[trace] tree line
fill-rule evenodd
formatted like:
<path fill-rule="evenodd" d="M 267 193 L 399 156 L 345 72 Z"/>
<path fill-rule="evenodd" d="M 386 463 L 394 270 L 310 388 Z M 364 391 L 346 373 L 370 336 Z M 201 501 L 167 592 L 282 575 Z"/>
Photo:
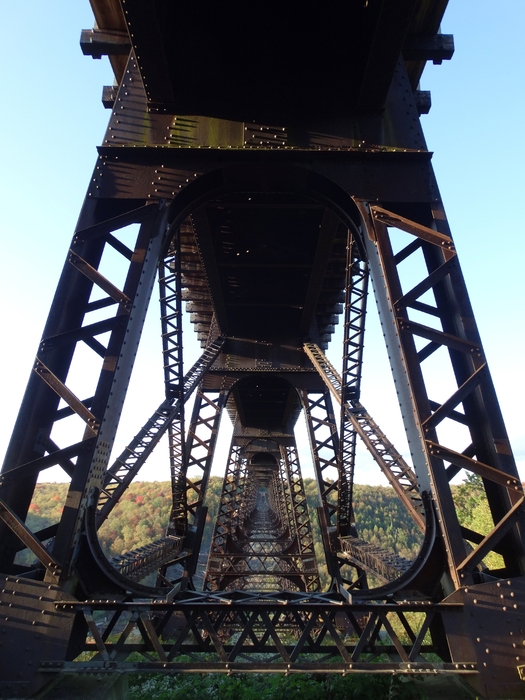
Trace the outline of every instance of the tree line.
<path fill-rule="evenodd" d="M 107 556 L 112 557 L 145 545 L 165 534 L 171 507 L 171 483 L 165 482 L 134 481 L 130 486 L 99 531 L 100 541 Z M 407 559 L 413 559 L 418 553 L 422 535 L 391 487 L 362 485 L 356 484 L 354 488 L 354 509 L 359 537 L 374 545 L 390 550 Z M 491 520 L 480 477 L 470 475 L 464 483 L 452 489 L 461 523 L 483 534 L 491 528 Z M 68 486 L 64 483 L 38 483 L 36 488 L 27 519 L 28 526 L 35 532 L 59 521 Z M 319 504 L 318 491 L 315 480 L 306 477 L 304 484 L 309 509 L 314 541 L 322 582 L 328 584 L 328 575 L 325 567 L 321 536 L 316 509 Z M 205 504 L 209 507 L 201 552 L 205 552 L 209 549 L 222 488 L 222 477 L 212 476 L 209 481 Z M 29 563 L 31 555 L 27 551 L 19 555 L 19 563 Z"/>
<path fill-rule="evenodd" d="M 134 481 L 130 486 L 99 531 L 100 541 L 107 556 L 112 557 L 142 546 L 164 535 L 168 521 L 171 505 L 171 483 L 164 482 Z M 390 487 L 354 485 L 354 505 L 359 536 L 372 544 L 396 551 L 401 556 L 411 559 L 417 554 L 420 541 L 420 533 Z M 64 483 L 38 483 L 29 510 L 27 524 L 35 532 L 59 521 L 68 486 Z M 316 509 L 319 504 L 318 492 L 315 480 L 306 478 L 304 483 L 316 552 L 320 565 L 322 578 L 326 578 L 321 538 Z M 202 552 L 209 549 L 222 488 L 222 477 L 212 476 L 209 482 L 205 503 L 208 509 Z"/>

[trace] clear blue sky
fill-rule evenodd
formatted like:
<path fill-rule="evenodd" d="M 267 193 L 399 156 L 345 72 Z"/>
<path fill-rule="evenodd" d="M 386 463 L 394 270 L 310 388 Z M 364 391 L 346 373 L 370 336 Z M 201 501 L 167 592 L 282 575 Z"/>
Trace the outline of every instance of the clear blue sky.
<path fill-rule="evenodd" d="M 0 116 L 0 133 L 2 154 L 0 224 L 2 251 L 0 261 L 2 398 L 0 408 L 0 457 L 4 453 L 59 275 L 109 116 L 100 101 L 102 86 L 113 82 L 108 60 L 95 61 L 82 55 L 78 44 L 81 29 L 94 26 L 88 0 L 26 0 L 22 3 L 0 3 L 0 17 L 3 29 L 1 52 L 3 107 Z M 519 0 L 451 0 L 441 30 L 455 35 L 456 52 L 452 60 L 440 66 L 427 65 L 421 87 L 432 91 L 433 108 L 422 120 L 429 148 L 435 152 L 434 165 L 515 454 L 525 479 L 525 436 L 523 398 L 525 394 L 523 305 L 525 298 L 523 223 L 520 207 L 524 185 L 524 56 L 525 2 Z M 389 403 L 379 401 L 371 411 L 394 443 L 403 449 L 404 440 Z M 135 416 L 127 429 L 131 438 L 158 400 L 142 401 L 140 391 L 132 396 L 131 413 L 138 413 L 147 404 L 146 415 Z M 158 353 L 156 330 L 143 351 Z M 373 405 L 375 390 L 372 382 L 367 390 Z"/>

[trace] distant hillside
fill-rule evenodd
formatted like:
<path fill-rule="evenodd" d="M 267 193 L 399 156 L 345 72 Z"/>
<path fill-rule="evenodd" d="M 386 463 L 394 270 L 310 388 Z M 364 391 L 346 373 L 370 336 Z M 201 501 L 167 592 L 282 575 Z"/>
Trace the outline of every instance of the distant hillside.
<path fill-rule="evenodd" d="M 137 481 L 131 485 L 100 531 L 101 543 L 108 557 L 114 556 L 141 546 L 163 535 L 167 524 L 170 510 L 171 487 L 169 482 L 157 482 Z M 354 490 L 354 502 L 359 536 L 371 543 L 395 551 L 403 557 L 413 558 L 417 553 L 421 535 L 390 487 L 355 485 Z M 28 518 L 28 526 L 37 531 L 58 521 L 67 490 L 67 483 L 43 483 L 37 485 Z M 316 482 L 312 479 L 305 479 L 304 483 L 309 506 L 316 551 L 320 566 L 322 579 L 328 583 L 315 507 L 319 505 Z M 207 494 L 208 518 L 204 536 L 203 551 L 207 551 L 211 540 L 213 525 L 219 502 L 222 483 L 221 477 L 212 476 L 210 480 Z"/>

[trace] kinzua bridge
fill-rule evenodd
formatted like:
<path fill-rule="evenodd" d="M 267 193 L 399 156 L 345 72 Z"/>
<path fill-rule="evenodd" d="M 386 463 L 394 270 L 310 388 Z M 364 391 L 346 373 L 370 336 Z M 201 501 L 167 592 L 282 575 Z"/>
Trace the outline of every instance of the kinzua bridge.
<path fill-rule="evenodd" d="M 57 697 L 65 676 L 108 677 L 136 670 L 170 673 L 195 671 L 449 674 L 467 680 L 479 695 L 492 698 L 522 697 L 525 629 L 524 497 L 419 121 L 431 99 L 417 88 L 427 60 L 438 63 L 453 56 L 453 38 L 438 31 L 448 0 L 354 0 L 323 3 L 219 3 L 208 0 L 91 0 L 96 29 L 82 31 L 81 48 L 94 58 L 109 55 L 116 84 L 103 90 L 103 101 L 111 113 L 5 459 L 0 480 L 0 664 L 2 697 Z M 168 437 L 172 496 L 171 512 L 163 538 L 109 561 L 96 535 L 164 436 Z M 362 540 L 352 501 L 357 441 L 363 441 L 421 533 L 421 551 L 412 562 Z M 406 462 L 360 400 L 368 281 L 372 283 L 412 457 Z M 164 391 L 120 456 L 112 449 L 147 309 L 159 285 Z M 318 518 L 331 586 L 322 591 L 293 427 L 301 412 L 305 416 L 319 496 Z M 25 521 L 37 480 L 58 465 L 70 479 L 60 521 L 34 532 Z M 208 484 L 221 416 L 226 410 L 234 427 L 210 552 L 201 552 Z M 460 525 L 450 483 L 460 471 L 481 476 L 493 526 L 479 533 Z M 185 305 L 202 347 L 202 356 L 183 360 L 182 317 Z M 343 366 L 335 368 L 324 355 L 340 318 Z M 90 388 L 78 396 L 69 380 L 80 365 Z M 198 556 L 207 557 L 203 582 L 197 585 Z M 496 570 L 485 563 L 490 552 L 498 554 Z"/>

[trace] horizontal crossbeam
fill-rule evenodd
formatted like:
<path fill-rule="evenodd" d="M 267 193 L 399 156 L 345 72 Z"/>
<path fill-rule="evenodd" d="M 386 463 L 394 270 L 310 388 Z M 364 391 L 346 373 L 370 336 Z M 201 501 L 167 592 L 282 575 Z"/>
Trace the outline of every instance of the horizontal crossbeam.
<path fill-rule="evenodd" d="M 128 55 L 131 49 L 131 44 L 127 32 L 114 30 L 89 29 L 81 31 L 80 46 L 84 55 L 91 56 L 95 59 L 99 59 L 104 55 Z"/>
<path fill-rule="evenodd" d="M 92 603 L 69 601 L 55 604 L 58 611 L 84 616 L 88 623 L 99 612 L 96 632 L 78 651 L 92 653 L 91 661 L 53 662 L 44 663 L 40 669 L 50 672 L 63 670 L 95 673 L 109 668 L 125 672 L 135 670 L 174 672 L 228 672 L 234 669 L 244 672 L 335 672 L 462 673 L 476 674 L 477 666 L 473 652 L 466 647 L 461 658 L 450 664 L 426 658 L 425 654 L 437 652 L 432 644 L 424 643 L 425 632 L 436 617 L 461 615 L 463 606 L 459 604 L 405 603 L 349 603 L 337 594 L 302 594 L 283 591 L 261 594 L 238 591 L 210 594 L 187 591 L 181 600 L 132 603 L 109 601 Z M 377 662 L 377 655 L 387 655 L 386 659 Z M 162 634 L 169 627 L 170 635 Z"/>

